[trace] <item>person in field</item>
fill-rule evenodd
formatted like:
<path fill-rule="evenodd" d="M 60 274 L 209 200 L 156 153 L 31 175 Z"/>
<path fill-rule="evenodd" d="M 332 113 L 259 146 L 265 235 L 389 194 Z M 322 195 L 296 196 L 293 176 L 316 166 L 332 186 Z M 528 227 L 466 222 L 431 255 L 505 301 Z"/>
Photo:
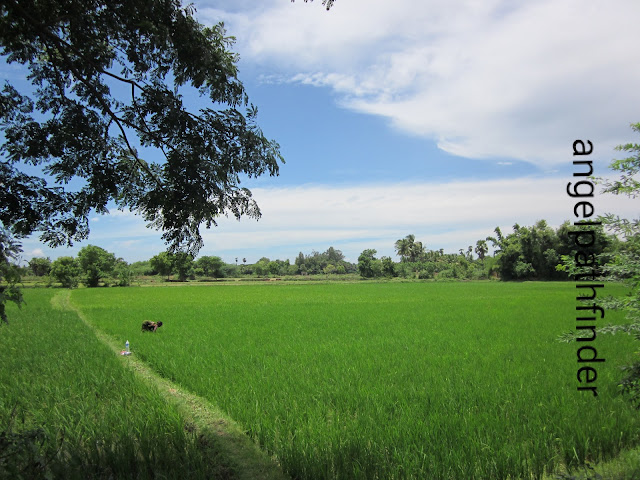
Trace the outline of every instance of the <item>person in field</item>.
<path fill-rule="evenodd" d="M 154 332 L 160 327 L 164 324 L 163 323 L 162 321 L 157 322 L 153 322 L 149 320 L 145 320 L 142 324 L 142 331 L 149 331 Z"/>

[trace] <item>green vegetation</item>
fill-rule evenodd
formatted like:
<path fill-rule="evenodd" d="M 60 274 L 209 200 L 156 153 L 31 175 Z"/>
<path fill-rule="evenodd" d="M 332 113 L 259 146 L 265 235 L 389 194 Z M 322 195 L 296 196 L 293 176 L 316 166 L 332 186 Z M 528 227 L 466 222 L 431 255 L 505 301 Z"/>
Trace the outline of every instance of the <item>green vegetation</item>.
<path fill-rule="evenodd" d="M 598 371 L 598 398 L 577 393 L 575 345 L 555 342 L 557 335 L 575 326 L 575 286 L 567 283 L 483 283 L 401 283 L 191 286 L 186 288 L 86 289 L 72 291 L 72 300 L 92 323 L 120 342 L 129 339 L 135 356 L 150 364 L 160 375 L 205 398 L 237 420 L 268 453 L 276 456 L 285 470 L 295 478 L 388 478 L 479 479 L 538 478 L 566 465 L 570 470 L 585 462 L 601 462 L 640 442 L 640 417 L 618 391 L 620 365 L 631 363 L 635 341 L 629 336 L 598 336 L 598 352 L 607 360 Z M 140 333 L 140 324 L 144 319 L 162 320 L 165 326 L 153 336 Z M 610 285 L 607 293 L 622 293 L 622 288 Z M 624 321 L 612 311 L 607 320 Z"/>
<path fill-rule="evenodd" d="M 19 310 L 10 304 L 12 323 L 0 326 L 0 432 L 0 478 L 63 478 L 67 479 L 138 478 L 209 479 L 214 478 L 279 478 L 262 474 L 244 475 L 223 440 L 198 427 L 193 415 L 184 415 L 185 409 L 166 399 L 152 382 L 144 382 L 121 362 L 135 360 L 116 356 L 110 348 L 98 340 L 92 330 L 78 318 L 76 313 L 62 308 L 60 299 L 68 296 L 68 292 L 28 288 L 24 293 L 26 304 Z M 226 438 L 238 444 L 237 434 L 225 432 Z M 173 388 L 173 394 L 188 398 L 183 393 Z M 219 418 L 215 418 L 216 424 L 227 424 Z M 249 459 L 242 463 L 253 464 Z"/>
<path fill-rule="evenodd" d="M 143 277 L 157 276 L 167 281 L 174 279 L 180 282 L 192 280 L 217 280 L 225 278 L 257 278 L 290 277 L 351 278 L 355 273 L 364 278 L 395 278 L 429 280 L 468 280 L 491 279 L 516 280 L 567 280 L 573 270 L 561 266 L 561 262 L 575 253 L 574 241 L 569 233 L 569 223 L 565 222 L 555 231 L 542 220 L 530 227 L 522 227 L 516 224 L 512 233 L 504 236 L 499 228 L 494 229 L 497 236 L 478 241 L 475 250 L 477 257 L 472 256 L 475 249 L 471 246 L 456 253 L 446 253 L 442 250 L 429 250 L 411 234 L 397 241 L 394 246 L 401 262 L 395 262 L 389 257 L 376 258 L 376 249 L 366 249 L 360 254 L 357 264 L 348 263 L 340 250 L 330 247 L 324 252 L 299 253 L 292 265 L 289 260 L 272 260 L 264 256 L 253 264 L 247 264 L 244 258 L 242 264 L 227 264 L 218 256 L 203 256 L 194 261 L 193 255 L 183 252 L 162 252 L 145 261 L 130 265 L 101 248 L 89 245 L 81 250 L 77 260 L 70 257 L 62 257 L 52 263 L 46 258 L 34 258 L 24 270 L 38 281 L 49 271 L 48 284 L 55 282 L 67 287 L 75 287 L 81 279 L 85 286 L 109 285 L 128 286 Z M 612 236 L 606 235 L 599 226 L 595 254 L 607 254 L 601 258 L 609 259 L 620 247 L 620 242 Z M 488 256 L 487 240 L 493 242 L 494 249 L 493 256 Z"/>
<path fill-rule="evenodd" d="M 610 258 L 599 258 L 599 264 L 603 265 L 602 270 L 604 277 L 610 280 L 623 282 L 630 288 L 627 296 L 623 298 L 612 298 L 604 305 L 608 308 L 616 309 L 625 313 L 627 324 L 615 326 L 611 331 L 623 330 L 634 335 L 636 339 L 640 339 L 640 218 L 630 219 L 624 219 L 610 213 L 598 219 L 622 239 Z M 640 144 L 634 143 L 618 145 L 617 150 L 631 154 L 631 156 L 620 160 L 614 160 L 609 167 L 615 172 L 620 174 L 619 179 L 614 181 L 598 179 L 605 188 L 602 193 L 607 193 L 635 198 L 640 194 L 640 183 L 637 179 L 640 172 Z M 623 390 L 630 395 L 637 408 L 640 409 L 640 362 L 636 360 L 633 364 L 624 367 L 626 374 L 622 382 Z M 636 133 L 640 133 L 640 122 L 630 126 Z M 576 262 L 573 258 L 574 268 Z"/>

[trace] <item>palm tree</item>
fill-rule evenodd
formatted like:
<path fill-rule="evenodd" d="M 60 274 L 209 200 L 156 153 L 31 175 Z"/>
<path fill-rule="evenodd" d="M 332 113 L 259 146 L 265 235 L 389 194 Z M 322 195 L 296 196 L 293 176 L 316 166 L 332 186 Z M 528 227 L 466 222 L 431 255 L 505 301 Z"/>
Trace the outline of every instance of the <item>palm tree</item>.
<path fill-rule="evenodd" d="M 487 236 L 486 240 L 492 242 L 494 250 L 494 257 L 497 254 L 502 252 L 504 245 L 504 238 L 499 227 L 495 227 L 494 232 L 496 233 L 496 237 Z"/>
<path fill-rule="evenodd" d="M 407 235 L 404 239 L 400 239 L 395 242 L 395 248 L 397 255 L 401 257 L 401 261 L 405 262 L 410 260 L 411 255 L 413 246 L 415 239 L 415 235 Z"/>
<path fill-rule="evenodd" d="M 485 256 L 488 252 L 488 246 L 486 240 L 478 240 L 476 244 L 475 252 L 478 256 L 481 261 L 483 261 L 485 257 Z"/>
<path fill-rule="evenodd" d="M 410 258 L 411 256 L 411 261 L 414 262 L 422 260 L 425 254 L 425 248 L 422 243 L 423 242 L 415 242 L 411 247 Z"/>

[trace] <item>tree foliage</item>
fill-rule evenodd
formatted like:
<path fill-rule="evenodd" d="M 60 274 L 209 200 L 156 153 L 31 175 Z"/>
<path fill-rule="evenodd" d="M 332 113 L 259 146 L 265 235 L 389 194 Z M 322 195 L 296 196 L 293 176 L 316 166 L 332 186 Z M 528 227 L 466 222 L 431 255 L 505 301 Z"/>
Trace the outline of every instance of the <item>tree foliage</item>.
<path fill-rule="evenodd" d="M 555 230 L 548 225 L 545 220 L 540 220 L 530 227 L 514 224 L 512 233 L 503 235 L 499 227 L 495 229 L 496 236 L 486 238 L 493 243 L 498 271 L 501 279 L 506 280 L 563 280 L 568 278 L 565 268 L 557 268 L 565 259 L 574 255 L 576 251 L 575 241 L 568 233 L 579 228 L 566 221 L 559 228 Z M 599 255 L 606 251 L 614 240 L 600 226 L 594 227 L 596 238 L 593 248 L 594 254 Z"/>
<path fill-rule="evenodd" d="M 11 236 L 7 230 L 0 225 L 0 321 L 7 323 L 8 319 L 6 314 L 5 305 L 9 300 L 21 306 L 23 299 L 18 284 L 20 280 L 20 275 L 18 267 L 15 263 L 17 260 L 21 251 L 21 245 L 16 242 Z"/>
<path fill-rule="evenodd" d="M 201 246 L 200 224 L 212 225 L 220 214 L 259 216 L 259 211 L 248 190 L 239 187 L 240 175 L 278 174 L 279 147 L 265 138 L 255 123 L 255 108 L 249 105 L 246 118 L 237 108 L 248 103 L 243 86 L 237 78 L 236 56 L 225 49 L 232 43 L 221 24 L 209 29 L 197 23 L 190 8 L 181 8 L 178 1 L 78 2 L 47 2 L 7 0 L 1 8 L 0 39 L 8 61 L 26 64 L 35 90 L 36 103 L 7 83 L 2 94 L 2 119 L 6 140 L 1 149 L 7 160 L 1 171 L 5 189 L 0 219 L 21 235 L 42 229 L 44 240 L 56 246 L 87 236 L 89 211 L 106 212 L 108 201 L 115 201 L 118 207 L 131 207 L 164 232 L 163 237 L 175 250 L 186 246 L 195 251 Z M 79 191 L 71 192 L 46 185 L 42 179 L 27 176 L 17 169 L 23 163 L 39 165 L 61 185 L 78 176 L 86 181 Z M 196 114 L 186 109 L 180 88 L 189 84 L 208 97 L 212 106 L 227 105 L 227 109 L 203 107 Z M 135 135 L 143 146 L 157 148 L 165 158 L 163 164 L 142 160 L 131 142 Z"/>
<path fill-rule="evenodd" d="M 332 273 L 341 274 L 355 271 L 354 265 L 346 261 L 344 255 L 341 251 L 331 246 L 323 253 L 313 250 L 310 254 L 304 255 L 301 251 L 296 258 L 293 267 L 288 270 L 297 274 L 316 274 L 327 273 L 327 268 L 331 266 L 335 268 L 329 268 L 328 272 Z"/>
<path fill-rule="evenodd" d="M 173 255 L 173 270 L 178 276 L 178 281 L 186 281 L 188 277 L 192 275 L 194 266 L 193 256 L 189 253 L 185 252 L 178 252 Z"/>
<path fill-rule="evenodd" d="M 416 262 L 424 259 L 425 249 L 421 241 L 415 241 L 415 235 L 411 234 L 402 239 L 400 239 L 395 242 L 395 248 L 397 255 L 401 257 L 401 261 L 406 262 Z"/>
<path fill-rule="evenodd" d="M 29 260 L 29 268 L 35 276 L 43 276 L 48 275 L 51 267 L 51 260 L 48 258 L 39 257 L 35 257 Z"/>
<path fill-rule="evenodd" d="M 375 249 L 365 249 L 360 255 L 358 259 L 358 270 L 361 276 L 365 278 L 372 278 L 381 276 L 382 272 L 382 265 L 381 261 L 374 256 L 378 253 Z"/>
<path fill-rule="evenodd" d="M 633 335 L 640 340 L 640 219 L 624 219 L 612 214 L 608 214 L 598 219 L 622 239 L 612 257 L 602 268 L 603 275 L 609 280 L 624 282 L 629 288 L 629 293 L 626 297 L 615 299 L 611 298 L 601 304 L 605 307 L 624 311 L 629 324 L 606 327 L 598 332 L 611 332 L 624 331 Z M 615 180 L 596 179 L 604 186 L 602 193 L 608 193 L 636 198 L 640 195 L 640 183 L 637 176 L 640 171 L 640 144 L 628 143 L 615 148 L 631 155 L 623 160 L 615 160 L 609 165 L 610 169 L 619 174 L 619 178 Z M 621 383 L 622 390 L 629 395 L 636 407 L 640 409 L 640 360 L 624 368 L 626 374 Z M 630 125 L 636 133 L 640 133 L 640 123 Z"/>
<path fill-rule="evenodd" d="M 224 269 L 225 265 L 221 258 L 217 256 L 202 256 L 195 262 L 197 268 L 201 270 L 202 274 L 207 277 L 221 278 L 224 277 Z"/>
<path fill-rule="evenodd" d="M 53 261 L 51 266 L 50 275 L 51 277 L 60 283 L 66 288 L 73 288 L 77 286 L 79 282 L 80 268 L 78 264 L 74 258 L 69 256 L 63 256 Z"/>
<path fill-rule="evenodd" d="M 115 255 L 98 246 L 88 245 L 80 250 L 77 257 L 77 261 L 81 272 L 85 275 L 84 283 L 89 287 L 97 287 L 102 279 L 111 275 L 116 264 L 116 259 Z"/>
<path fill-rule="evenodd" d="M 150 265 L 154 272 L 162 276 L 166 276 L 168 280 L 173 270 L 173 256 L 168 252 L 162 252 L 155 256 L 150 259 Z"/>
<path fill-rule="evenodd" d="M 0 152 L 0 222 L 11 236 L 19 238 L 39 231 L 41 240 L 54 247 L 87 238 L 91 212 L 106 213 L 110 205 L 134 211 L 159 230 L 171 250 L 195 254 L 202 245 L 200 226 L 212 227 L 220 215 L 260 217 L 260 211 L 249 190 L 240 186 L 242 179 L 266 174 L 277 175 L 282 158 L 277 143 L 266 139 L 256 122 L 257 110 L 250 102 L 237 75 L 237 55 L 228 50 L 234 39 L 227 36 L 222 23 L 208 28 L 195 21 L 193 6 L 182 7 L 179 0 L 128 0 L 120 3 L 103 0 L 7 0 L 0 3 L 0 52 L 8 62 L 22 65 L 32 86 L 5 84 L 0 93 L 0 126 L 3 136 Z M 188 109 L 191 92 L 205 98 L 198 109 Z M 32 174 L 34 165 L 43 175 Z"/>

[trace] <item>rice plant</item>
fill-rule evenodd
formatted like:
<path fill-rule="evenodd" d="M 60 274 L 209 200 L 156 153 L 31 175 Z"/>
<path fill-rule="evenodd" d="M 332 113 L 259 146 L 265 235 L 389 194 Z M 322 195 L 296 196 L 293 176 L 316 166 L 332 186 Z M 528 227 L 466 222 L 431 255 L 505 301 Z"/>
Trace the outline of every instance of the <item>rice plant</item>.
<path fill-rule="evenodd" d="M 278 459 L 292 478 L 331 479 L 417 478 L 424 479 L 494 479 L 537 478 L 563 464 L 570 466 L 609 458 L 640 441 L 640 417 L 618 393 L 619 365 L 628 364 L 635 347 L 630 337 L 598 336 L 598 351 L 607 359 L 598 370 L 599 397 L 593 398 L 577 392 L 575 345 L 555 341 L 559 334 L 575 327 L 575 285 L 561 283 L 416 283 L 293 285 L 230 285 L 73 291 L 72 299 L 95 325 L 122 341 L 130 340 L 132 351 L 164 376 L 213 402 L 240 423 L 257 442 Z M 139 325 L 146 319 L 165 322 L 155 334 L 141 334 Z M 615 321 L 615 313 L 607 312 L 607 320 Z"/>

